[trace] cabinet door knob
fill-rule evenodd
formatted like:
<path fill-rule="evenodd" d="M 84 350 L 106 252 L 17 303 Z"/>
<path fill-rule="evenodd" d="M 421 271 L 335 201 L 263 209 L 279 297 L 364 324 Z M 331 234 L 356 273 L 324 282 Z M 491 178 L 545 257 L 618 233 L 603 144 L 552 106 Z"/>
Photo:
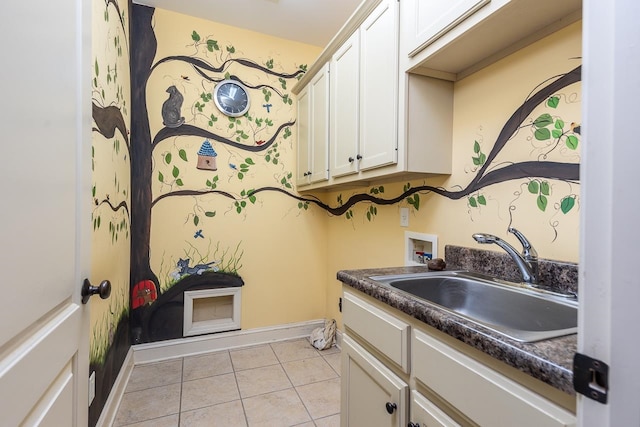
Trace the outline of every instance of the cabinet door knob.
<path fill-rule="evenodd" d="M 420 427 L 420 424 L 418 423 L 409 422 L 408 425 L 408 427 Z"/>
<path fill-rule="evenodd" d="M 353 157 L 349 157 L 348 159 L 349 163 L 353 163 L 354 159 Z"/>
<path fill-rule="evenodd" d="M 361 160 L 362 158 L 362 157 L 359 153 L 356 157 L 357 160 Z"/>
<path fill-rule="evenodd" d="M 386 409 L 389 414 L 393 414 L 393 412 L 397 409 L 397 405 L 395 403 L 387 402 L 386 405 Z"/>

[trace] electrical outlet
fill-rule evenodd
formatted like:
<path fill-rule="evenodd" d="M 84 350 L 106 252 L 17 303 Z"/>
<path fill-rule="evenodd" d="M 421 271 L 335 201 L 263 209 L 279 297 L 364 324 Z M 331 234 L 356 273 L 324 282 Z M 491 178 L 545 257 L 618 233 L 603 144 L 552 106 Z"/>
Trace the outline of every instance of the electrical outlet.
<path fill-rule="evenodd" d="M 89 379 L 89 397 L 88 395 L 89 400 L 89 404 L 90 406 L 95 397 L 96 386 L 95 381 L 95 371 L 94 371 L 90 374 Z"/>
<path fill-rule="evenodd" d="M 408 227 L 409 225 L 409 208 L 405 207 L 401 207 L 400 210 L 400 226 L 404 227 Z"/>

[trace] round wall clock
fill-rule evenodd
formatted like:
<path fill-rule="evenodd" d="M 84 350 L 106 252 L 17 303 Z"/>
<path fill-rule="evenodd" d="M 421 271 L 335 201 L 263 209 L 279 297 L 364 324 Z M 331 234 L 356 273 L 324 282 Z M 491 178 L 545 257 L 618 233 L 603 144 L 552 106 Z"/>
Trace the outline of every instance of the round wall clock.
<path fill-rule="evenodd" d="M 250 100 L 248 91 L 242 84 L 234 80 L 229 79 L 219 82 L 216 86 L 213 93 L 214 101 L 218 109 L 227 116 L 236 117 L 244 115 L 248 110 L 250 106 Z"/>

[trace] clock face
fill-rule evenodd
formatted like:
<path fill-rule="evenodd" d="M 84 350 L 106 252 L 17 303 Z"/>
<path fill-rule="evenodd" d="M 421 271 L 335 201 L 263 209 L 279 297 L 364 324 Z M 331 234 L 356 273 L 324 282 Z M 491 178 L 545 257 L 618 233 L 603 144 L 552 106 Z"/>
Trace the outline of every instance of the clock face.
<path fill-rule="evenodd" d="M 247 89 L 243 85 L 236 81 L 232 80 L 224 80 L 216 85 L 213 96 L 216 105 L 220 111 L 229 116 L 234 117 L 238 117 L 244 115 L 248 110 L 250 105 L 250 101 Z"/>

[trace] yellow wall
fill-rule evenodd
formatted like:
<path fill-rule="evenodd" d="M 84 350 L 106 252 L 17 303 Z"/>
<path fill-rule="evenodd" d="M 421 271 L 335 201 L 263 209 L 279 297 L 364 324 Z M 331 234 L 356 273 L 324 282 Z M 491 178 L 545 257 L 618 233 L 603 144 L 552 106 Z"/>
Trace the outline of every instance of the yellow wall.
<path fill-rule="evenodd" d="M 377 215 L 370 221 L 366 218 L 367 203 L 353 208 L 354 218 L 350 221 L 343 216 L 331 218 L 328 223 L 328 232 L 327 317 L 341 319 L 337 309 L 341 286 L 334 276 L 339 269 L 382 267 L 404 265 L 404 230 L 438 235 L 439 256 L 444 258 L 444 246 L 448 244 L 498 251 L 498 247 L 480 246 L 470 237 L 474 232 L 486 232 L 499 235 L 517 246 L 517 241 L 505 231 L 509 225 L 519 229 L 530 239 L 542 258 L 578 262 L 579 197 L 574 208 L 565 214 L 560 211 L 560 200 L 568 195 L 580 196 L 579 184 L 548 180 L 551 188 L 547 206 L 544 212 L 537 207 L 536 197 L 527 190 L 528 178 L 489 186 L 472 195 L 485 195 L 487 206 L 471 207 L 468 198 L 453 200 L 435 194 L 421 193 L 419 211 L 406 202 L 392 206 L 377 206 Z M 451 176 L 431 178 L 421 181 L 410 181 L 413 187 L 426 184 L 453 190 L 463 188 L 471 181 L 478 167 L 472 162 L 474 141 L 479 141 L 483 153 L 489 153 L 504 123 L 539 85 L 580 65 L 581 47 L 581 23 L 576 23 L 456 83 L 454 87 L 453 170 Z M 570 150 L 562 143 L 552 150 L 555 144 L 545 145 L 534 139 L 530 126 L 520 130 L 493 162 L 495 168 L 510 162 L 545 159 L 550 161 L 579 163 L 580 149 Z M 540 105 L 522 124 L 529 125 L 540 114 L 548 113 L 565 121 L 567 130 L 571 122 L 580 123 L 581 88 L 579 83 L 559 91 L 560 103 L 555 109 Z M 345 191 L 335 191 L 322 197 L 334 206 L 340 194 L 343 200 L 356 193 L 369 193 L 371 186 Z M 390 198 L 402 194 L 405 181 L 384 184 L 384 198 Z M 410 207 L 410 224 L 408 228 L 399 226 L 400 206 Z"/>
<path fill-rule="evenodd" d="M 326 302 L 327 238 L 327 215 L 318 209 L 299 209 L 297 199 L 272 191 L 261 192 L 253 203 L 242 196 L 245 191 L 269 186 L 291 191 L 281 181 L 293 183 L 289 173 L 295 174 L 295 126 L 290 126 L 291 136 L 278 138 L 277 151 L 248 152 L 210 139 L 216 154 L 217 171 L 196 170 L 196 154 L 204 141 L 203 137 L 181 136 L 165 140 L 154 149 L 153 198 L 182 189 L 200 190 L 207 189 L 206 181 L 218 177 L 216 189 L 230 194 L 233 199 L 217 194 L 192 197 L 168 197 L 158 202 L 152 209 L 151 252 L 151 267 L 157 275 L 163 289 L 170 285 L 179 258 L 190 258 L 190 265 L 219 260 L 225 250 L 228 257 L 235 255 L 241 265 L 237 272 L 243 278 L 241 328 L 246 329 L 324 318 Z M 229 59 L 248 59 L 263 66 L 272 58 L 274 72 L 293 73 L 303 64 L 311 64 L 320 52 L 320 48 L 252 32 L 156 8 L 154 19 L 158 47 L 156 60 L 176 55 L 195 56 L 217 67 Z M 252 118 L 269 118 L 275 125 L 256 132 L 255 122 L 244 117 L 230 129 L 230 120 L 217 110 L 212 101 L 205 102 L 200 95 L 211 93 L 215 84 L 202 78 L 186 62 L 173 61 L 157 66 L 147 85 L 147 102 L 152 137 L 162 128 L 161 108 L 168 95 L 165 90 L 174 84 L 184 97 L 181 112 L 187 124 L 199 127 L 234 141 L 239 128 L 250 136 L 241 143 L 253 146 L 273 136 L 277 126 L 296 119 L 296 103 L 286 103 L 272 90 L 270 113 L 263 106 L 266 102 L 261 88 L 251 90 L 252 105 L 249 114 Z M 251 86 L 266 85 L 290 95 L 296 79 L 286 79 L 286 88 L 282 87 L 279 79 L 260 70 L 233 63 L 222 72 L 206 72 L 218 82 L 229 72 Z M 242 177 L 230 165 L 240 166 L 249 157 L 253 163 Z M 207 51 L 206 39 L 217 41 L 220 51 Z M 235 203 L 241 199 L 247 204 L 238 214 Z M 180 187 L 173 176 L 174 166 L 179 169 Z M 195 107 L 198 102 L 205 104 L 202 113 Z M 201 40 L 197 44 L 192 37 L 195 30 Z M 180 150 L 184 150 L 188 161 L 179 158 Z M 208 122 L 212 114 L 217 120 L 212 126 Z M 193 237 L 200 229 L 204 238 Z M 159 172 L 163 174 L 164 183 L 158 179 Z M 215 216 L 206 216 L 205 212 L 215 212 Z M 278 153 L 277 165 L 272 161 Z M 234 53 L 226 50 L 233 45 Z M 172 154 L 168 164 L 166 155 Z"/>
<path fill-rule="evenodd" d="M 95 286 L 107 278 L 112 284 L 111 297 L 105 301 L 93 296 L 90 301 L 91 333 L 91 363 L 103 364 L 106 351 L 111 346 L 117 325 L 129 309 L 130 239 L 129 233 L 130 175 L 129 155 L 125 137 L 118 131 L 110 138 L 97 131 L 94 120 L 94 131 L 92 135 L 93 194 L 94 206 L 92 214 L 93 224 L 91 280 Z M 117 106 L 128 130 L 130 121 L 130 91 L 128 29 L 128 1 L 106 3 L 93 1 L 92 33 L 93 79 L 92 103 L 98 107 Z M 122 14 L 124 26 L 118 14 Z"/>

